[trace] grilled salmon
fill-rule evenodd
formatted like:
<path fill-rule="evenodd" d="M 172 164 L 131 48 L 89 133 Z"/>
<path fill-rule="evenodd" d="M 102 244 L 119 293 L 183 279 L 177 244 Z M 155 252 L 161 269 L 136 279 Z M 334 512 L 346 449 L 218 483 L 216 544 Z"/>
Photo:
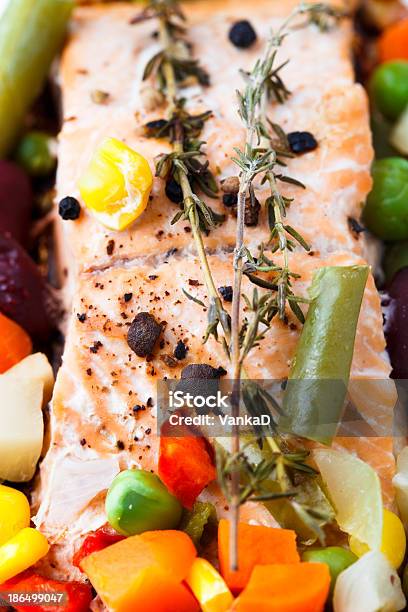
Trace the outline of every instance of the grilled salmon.
<path fill-rule="evenodd" d="M 77 574 L 70 561 L 85 532 L 104 524 L 103 495 L 116 471 L 133 466 L 156 470 L 158 449 L 156 391 L 159 379 L 180 377 L 181 369 L 190 363 L 206 363 L 229 370 L 221 346 L 212 339 L 202 344 L 207 322 L 206 308 L 186 298 L 182 288 L 205 302 L 207 296 L 188 223 L 170 224 L 177 209 L 166 197 L 162 180 L 155 179 L 151 201 L 143 215 L 128 229 L 120 233 L 108 231 L 84 208 L 77 222 L 57 220 L 57 240 L 68 315 L 66 346 L 51 405 L 51 440 L 34 495 L 37 525 L 54 544 L 43 568 L 51 575 L 67 579 Z M 290 58 L 282 73 L 292 95 L 285 105 L 270 105 L 269 116 L 287 132 L 309 130 L 318 142 L 316 150 L 290 160 L 283 172 L 304 183 L 305 189 L 285 183 L 284 194 L 293 199 L 287 221 L 301 232 L 313 247 L 309 253 L 299 250 L 291 256 L 291 267 L 301 276 L 295 283 L 295 294 L 306 296 L 313 272 L 323 266 L 365 263 L 369 249 L 364 235 L 353 230 L 353 221 L 359 218 L 362 203 L 371 187 L 370 168 L 372 157 L 367 100 L 363 88 L 354 82 L 351 55 L 351 24 L 346 20 L 333 31 L 322 33 L 313 25 L 289 35 L 279 53 L 282 62 Z M 129 3 L 83 7 L 76 11 L 71 36 L 62 58 L 59 75 L 62 93 L 63 125 L 59 140 L 57 200 L 69 195 L 79 198 L 77 182 L 100 140 L 108 136 L 118 138 L 146 157 L 154 168 L 154 156 L 169 150 L 167 142 L 146 138 L 142 126 L 147 122 L 162 117 L 163 108 L 151 108 L 146 101 L 142 77 L 145 64 L 158 50 L 153 21 L 131 25 L 137 8 Z M 291 0 L 285 2 L 216 0 L 211 3 L 201 0 L 185 6 L 195 53 L 210 74 L 211 84 L 207 89 L 194 85 L 183 92 L 193 113 L 211 109 L 213 115 L 205 127 L 204 138 L 210 166 L 219 180 L 238 173 L 231 159 L 235 147 L 243 145 L 245 134 L 237 113 L 236 89 L 240 84 L 240 69 L 250 69 L 263 49 L 271 29 L 278 26 L 296 3 Z M 371 276 L 366 288 L 358 326 L 351 376 L 357 379 L 388 379 L 390 368 L 385 352 L 379 296 Z M 289 316 L 289 323 L 275 319 L 265 341 L 248 357 L 248 374 L 257 379 L 277 379 L 287 377 L 301 327 Z M 217 287 L 232 285 L 232 251 L 235 241 L 235 217 L 229 213 L 225 222 L 204 238 Z M 338 439 L 379 471 L 386 501 L 392 501 L 391 478 L 395 469 L 390 438 Z M 127 345 L 127 331 L 136 314 L 149 311 L 164 329 L 152 360 L 139 357 Z M 236 49 L 227 38 L 232 22 L 249 17 L 257 33 L 257 43 L 248 50 Z M 252 249 L 270 234 L 263 206 L 258 224 L 246 231 L 246 241 Z M 250 503 L 243 508 L 243 520 L 275 524 L 262 505 Z M 225 514 L 225 503 L 214 484 L 205 494 L 215 501 L 220 515 Z M 174 359 L 174 348 L 181 339 L 188 350 L 184 360 Z M 106 103 L 96 105 L 92 91 L 108 92 Z M 219 212 L 226 212 L 220 197 L 210 203 Z M 391 412 L 393 397 L 384 400 Z M 260 186 L 261 205 L 267 195 Z M 373 401 L 371 417 L 375 418 L 376 405 Z"/>

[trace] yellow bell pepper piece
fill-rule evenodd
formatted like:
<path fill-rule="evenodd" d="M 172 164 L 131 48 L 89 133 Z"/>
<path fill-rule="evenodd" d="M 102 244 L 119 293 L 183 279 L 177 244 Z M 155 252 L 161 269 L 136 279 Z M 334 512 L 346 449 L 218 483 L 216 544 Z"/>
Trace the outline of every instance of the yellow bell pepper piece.
<path fill-rule="evenodd" d="M 49 545 L 45 536 L 35 529 L 29 528 L 24 528 L 22 530 L 0 547 L 0 584 L 12 578 L 21 572 L 29 568 L 46 555 L 49 549 Z"/>
<path fill-rule="evenodd" d="M 103 225 L 112 230 L 123 230 L 142 214 L 146 207 L 148 202 L 153 183 L 153 176 L 148 162 L 144 157 L 130 148 L 122 142 L 114 138 L 106 138 L 95 152 L 87 169 L 78 184 L 81 196 L 86 206 Z"/>
<path fill-rule="evenodd" d="M 192 591 L 199 603 L 203 612 L 227 612 L 230 608 L 233 602 L 233 597 L 228 587 L 222 577 L 212 565 L 206 560 L 202 558 L 196 558 L 191 567 L 189 574 L 186 579 L 186 582 Z"/>
<path fill-rule="evenodd" d="M 30 523 L 30 508 L 29 503 L 25 495 L 21 492 L 8 486 L 0 485 L 0 546 L 11 538 L 24 528 L 29 527 Z"/>
<path fill-rule="evenodd" d="M 380 551 L 385 555 L 393 568 L 398 569 L 404 560 L 406 547 L 406 534 L 402 523 L 399 517 L 394 513 L 384 508 L 383 513 L 383 525 Z M 369 547 L 355 538 L 350 537 L 349 543 L 351 551 L 359 557 L 363 556 L 365 553 L 369 552 Z"/>

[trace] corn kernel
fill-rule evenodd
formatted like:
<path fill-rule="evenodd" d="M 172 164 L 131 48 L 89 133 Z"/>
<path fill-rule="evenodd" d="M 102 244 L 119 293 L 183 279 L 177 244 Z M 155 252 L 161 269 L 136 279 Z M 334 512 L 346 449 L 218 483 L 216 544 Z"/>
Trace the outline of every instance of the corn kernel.
<path fill-rule="evenodd" d="M 206 560 L 202 558 L 196 558 L 186 579 L 188 585 L 199 602 L 203 612 L 227 612 L 230 608 L 233 601 L 233 597 L 228 587 L 222 577 L 212 565 Z"/>
<path fill-rule="evenodd" d="M 17 534 L 23 528 L 29 527 L 30 523 L 30 507 L 26 496 L 21 492 L 8 486 L 0 485 L 0 546 Z"/>
<path fill-rule="evenodd" d="M 393 568 L 398 569 L 402 563 L 405 555 L 406 545 L 406 537 L 404 528 L 402 523 L 398 516 L 385 508 L 383 514 L 383 523 L 381 545 L 380 550 L 387 558 Z M 356 538 L 350 537 L 350 548 L 354 554 L 360 557 L 369 551 L 368 546 L 364 543 L 360 542 Z"/>
<path fill-rule="evenodd" d="M 102 224 L 113 230 L 123 230 L 142 214 L 147 205 L 153 182 L 152 172 L 146 159 L 123 143 L 114 138 L 106 138 L 96 151 L 87 169 L 79 182 L 79 188 L 81 196 L 85 204 Z"/>
<path fill-rule="evenodd" d="M 12 578 L 33 565 L 48 553 L 49 545 L 45 536 L 35 529 L 29 528 L 24 528 L 13 537 L 0 547 L 0 584 Z"/>

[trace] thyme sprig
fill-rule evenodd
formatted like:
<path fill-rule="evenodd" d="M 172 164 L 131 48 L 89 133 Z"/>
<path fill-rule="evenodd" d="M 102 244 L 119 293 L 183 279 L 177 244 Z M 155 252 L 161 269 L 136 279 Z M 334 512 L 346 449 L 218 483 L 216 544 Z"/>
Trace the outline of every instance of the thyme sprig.
<path fill-rule="evenodd" d="M 233 369 L 234 383 L 232 413 L 236 418 L 239 414 L 242 371 L 245 359 L 251 350 L 259 344 L 276 315 L 285 320 L 287 305 L 300 322 L 304 323 L 304 316 L 299 304 L 301 300 L 292 291 L 292 279 L 297 276 L 289 267 L 289 254 L 297 245 L 308 251 L 310 246 L 297 230 L 284 222 L 291 200 L 280 193 L 278 182 L 288 182 L 303 188 L 301 183 L 276 171 L 277 167 L 285 163 L 282 159 L 287 151 L 287 139 L 282 129 L 271 122 L 266 116 L 265 107 L 267 102 L 284 103 L 291 94 L 280 74 L 287 63 L 277 64 L 277 55 L 281 45 L 292 29 L 313 23 L 325 30 L 344 14 L 322 3 L 313 4 L 302 2 L 271 36 L 263 57 L 256 62 L 251 72 L 241 72 L 245 82 L 244 90 L 237 92 L 240 117 L 246 129 L 246 141 L 243 149 L 236 149 L 236 155 L 233 159 L 240 169 L 240 180 L 238 196 L 236 242 L 234 252 L 234 274 L 230 349 Z M 254 258 L 244 244 L 245 221 L 245 205 L 248 194 L 254 198 L 254 182 L 260 176 L 262 184 L 268 183 L 270 194 L 266 201 L 270 232 L 268 246 L 272 253 L 280 251 L 284 263 L 278 267 L 265 254 L 265 249 L 262 244 L 261 258 Z M 232 456 L 236 458 L 230 464 L 230 487 L 225 490 L 229 496 L 233 521 L 230 554 L 232 569 L 237 569 L 237 526 L 241 496 L 242 469 L 249 477 L 248 468 L 242 461 L 239 438 L 239 427 L 233 429 Z M 241 327 L 241 288 L 244 274 L 254 285 L 252 300 L 244 296 L 251 319 L 245 318 Z M 277 465 L 282 467 L 285 460 L 285 450 L 277 439 L 269 438 L 273 451 L 278 456 Z M 258 272 L 273 272 L 272 282 L 259 276 Z M 299 512 L 310 518 L 307 509 L 297 502 Z M 258 405 L 247 401 L 247 409 L 258 411 Z M 221 481 L 225 464 L 221 463 L 218 468 Z M 261 287 L 267 291 L 260 297 L 257 287 Z M 300 15 L 305 17 L 301 24 L 297 21 Z M 273 148 L 277 137 L 279 143 L 278 148 Z M 282 483 L 278 476 L 277 483 L 282 488 Z M 277 466 L 275 476 L 280 474 Z"/>
<path fill-rule="evenodd" d="M 216 181 L 210 170 L 200 137 L 206 121 L 213 115 L 209 110 L 194 116 L 185 109 L 185 99 L 179 95 L 180 90 L 188 83 L 187 78 L 193 78 L 204 86 L 209 84 L 208 74 L 191 55 L 191 47 L 184 37 L 186 33 L 184 16 L 176 0 L 151 0 L 145 10 L 134 19 L 133 23 L 155 18 L 159 24 L 159 36 L 162 48 L 147 65 L 144 72 L 144 78 L 154 78 L 158 88 L 165 93 L 167 104 L 167 118 L 151 121 L 145 126 L 146 134 L 151 137 L 167 139 L 174 147 L 171 153 L 160 155 L 156 160 L 156 175 L 166 180 L 174 179 L 181 188 L 183 198 L 180 211 L 173 217 L 172 224 L 184 218 L 189 221 L 209 297 L 207 308 L 208 324 L 204 336 L 204 343 L 210 336 L 221 342 L 228 357 L 231 325 L 230 315 L 223 306 L 213 278 L 202 236 L 223 221 L 224 217 L 216 213 L 199 195 L 200 191 L 211 197 L 215 197 L 217 192 Z M 188 299 L 195 299 L 186 292 Z"/>

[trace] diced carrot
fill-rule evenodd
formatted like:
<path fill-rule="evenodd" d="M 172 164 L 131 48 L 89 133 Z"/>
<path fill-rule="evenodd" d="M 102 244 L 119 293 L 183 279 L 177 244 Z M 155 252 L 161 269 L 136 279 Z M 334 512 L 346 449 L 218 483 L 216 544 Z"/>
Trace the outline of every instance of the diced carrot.
<path fill-rule="evenodd" d="M 24 329 L 12 320 L 0 313 L 0 374 L 6 371 L 26 357 L 32 352 L 32 343 L 29 336 Z"/>
<path fill-rule="evenodd" d="M 330 582 L 330 573 L 327 565 L 322 563 L 299 563 L 295 564 L 279 564 L 259 566 L 255 567 L 247 586 L 235 602 L 232 608 L 233 612 L 322 612 L 329 592 Z"/>
<path fill-rule="evenodd" d="M 181 583 L 185 579 L 196 556 L 196 550 L 190 538 L 184 532 L 168 530 L 169 531 L 153 531 L 130 537 L 84 558 L 81 563 L 81 568 L 87 575 L 97 592 L 108 608 L 114 612 L 132 612 L 136 610 L 148 610 L 152 612 L 172 612 L 176 610 L 183 612 L 194 612 L 198 609 L 195 600 Z M 176 603 L 171 607 L 173 599 Z"/>
<path fill-rule="evenodd" d="M 392 25 L 385 29 L 378 42 L 378 52 L 380 61 L 383 62 L 391 60 L 406 59 L 408 60 L 408 18 L 407 18 Z"/>
<path fill-rule="evenodd" d="M 255 566 L 260 565 L 267 565 L 275 563 L 300 563 L 300 558 L 296 546 L 296 533 L 291 530 L 239 523 L 238 530 L 238 571 L 231 571 L 229 560 L 230 538 L 230 522 L 222 518 L 219 523 L 218 536 L 218 551 L 221 573 L 232 592 L 236 594 L 245 588 Z"/>
<path fill-rule="evenodd" d="M 206 486 L 216 478 L 216 472 L 204 439 L 187 434 L 180 437 L 173 437 L 161 436 L 158 468 L 159 476 L 172 494 L 176 496 L 185 507 L 191 509 L 197 497 Z"/>

